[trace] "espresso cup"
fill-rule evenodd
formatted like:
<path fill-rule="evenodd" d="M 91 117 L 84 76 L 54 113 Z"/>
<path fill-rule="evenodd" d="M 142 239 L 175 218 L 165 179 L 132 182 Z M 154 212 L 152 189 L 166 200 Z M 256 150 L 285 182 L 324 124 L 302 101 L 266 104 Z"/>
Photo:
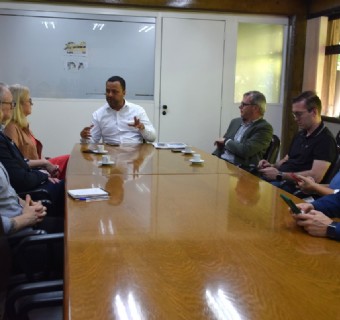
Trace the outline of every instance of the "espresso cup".
<path fill-rule="evenodd" d="M 201 161 L 201 155 L 199 154 L 193 154 L 193 160 L 194 162 L 198 162 Z"/>
<path fill-rule="evenodd" d="M 105 146 L 100 144 L 101 145 L 97 145 L 97 151 L 100 152 L 104 152 L 105 150 Z"/>
<path fill-rule="evenodd" d="M 186 146 L 184 150 L 186 154 L 187 153 L 191 153 L 192 151 L 191 147 L 190 146 Z"/>
<path fill-rule="evenodd" d="M 103 164 L 107 164 L 110 163 L 110 156 L 108 155 L 103 155 L 102 158 L 102 162 Z"/>

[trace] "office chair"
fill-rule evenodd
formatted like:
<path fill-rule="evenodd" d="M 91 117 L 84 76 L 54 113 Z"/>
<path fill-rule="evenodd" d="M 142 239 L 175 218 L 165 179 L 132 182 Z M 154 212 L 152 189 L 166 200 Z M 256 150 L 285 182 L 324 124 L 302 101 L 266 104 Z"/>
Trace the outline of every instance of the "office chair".
<path fill-rule="evenodd" d="M 340 147 L 340 129 L 335 138 L 337 144 L 338 150 Z"/>
<path fill-rule="evenodd" d="M 52 320 L 63 320 L 63 279 L 58 279 L 60 280 L 47 281 L 24 284 L 17 286 L 10 291 L 7 297 L 7 305 L 6 314 L 9 320 L 43 320 L 47 319 Z"/>
<path fill-rule="evenodd" d="M 272 164 L 276 163 L 277 158 L 279 153 L 281 143 L 279 138 L 275 135 L 273 135 L 269 146 L 266 151 L 264 157 L 262 158 L 268 161 L 268 162 Z"/>
<path fill-rule="evenodd" d="M 11 246 L 12 262 L 12 274 L 11 281 L 9 285 L 12 286 L 23 283 L 61 278 L 63 275 L 63 248 L 64 234 L 60 233 L 44 234 L 44 231 L 33 230 L 33 235 L 25 235 L 18 243 L 17 239 L 15 245 Z"/>
<path fill-rule="evenodd" d="M 337 173 L 340 169 L 340 149 L 338 146 L 338 154 L 335 162 L 332 163 L 330 167 L 327 171 L 323 179 L 322 178 L 322 183 L 325 184 L 329 184 L 332 179 Z"/>
<path fill-rule="evenodd" d="M 43 243 L 43 241 L 52 242 L 53 236 L 58 240 L 63 239 L 63 235 L 41 235 L 27 236 L 25 232 L 21 234 L 22 239 L 15 248 L 11 247 L 8 235 L 4 235 L 2 220 L 0 217 L 0 239 L 1 261 L 0 268 L 1 274 L 0 289 L 0 319 L 13 320 L 36 320 L 41 319 L 58 320 L 62 320 L 63 288 L 63 280 L 60 278 L 54 280 L 34 282 L 34 283 L 25 282 L 18 285 L 13 285 L 12 281 L 11 268 L 13 272 L 13 259 L 16 254 L 22 255 L 22 250 L 28 247 L 30 242 L 35 245 Z M 27 274 L 27 279 L 31 277 Z"/>
<path fill-rule="evenodd" d="M 3 320 L 5 316 L 6 294 L 7 296 L 8 284 L 10 275 L 11 265 L 11 258 L 10 249 L 8 244 L 7 237 L 4 232 L 2 220 L 0 216 L 0 255 L 1 259 L 0 268 L 0 320 Z"/>

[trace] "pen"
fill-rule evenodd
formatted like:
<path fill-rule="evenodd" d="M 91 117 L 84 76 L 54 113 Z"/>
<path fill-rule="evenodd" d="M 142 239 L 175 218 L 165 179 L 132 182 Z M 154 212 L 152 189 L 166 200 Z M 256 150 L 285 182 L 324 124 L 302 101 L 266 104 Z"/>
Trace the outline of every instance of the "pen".
<path fill-rule="evenodd" d="M 96 198 L 78 198 L 75 200 L 87 202 L 98 201 L 107 200 L 110 198 L 108 197 L 98 197 Z"/>

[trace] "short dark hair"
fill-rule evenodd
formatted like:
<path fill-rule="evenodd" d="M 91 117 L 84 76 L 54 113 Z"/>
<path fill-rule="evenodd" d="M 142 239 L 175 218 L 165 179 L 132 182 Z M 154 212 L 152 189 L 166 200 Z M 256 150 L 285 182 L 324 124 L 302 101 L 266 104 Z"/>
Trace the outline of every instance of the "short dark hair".
<path fill-rule="evenodd" d="M 121 85 L 123 90 L 125 91 L 126 87 L 126 85 L 125 81 L 122 77 L 118 76 L 114 76 L 110 77 L 107 81 L 108 82 L 114 82 L 118 81 Z"/>
<path fill-rule="evenodd" d="M 311 91 L 305 91 L 301 93 L 301 94 L 294 98 L 293 98 L 292 102 L 293 104 L 296 103 L 303 101 L 305 102 L 306 107 L 309 112 L 313 109 L 316 108 L 319 114 L 321 114 L 322 106 L 321 100 L 320 99 L 317 95 L 316 92 L 309 90 Z"/>

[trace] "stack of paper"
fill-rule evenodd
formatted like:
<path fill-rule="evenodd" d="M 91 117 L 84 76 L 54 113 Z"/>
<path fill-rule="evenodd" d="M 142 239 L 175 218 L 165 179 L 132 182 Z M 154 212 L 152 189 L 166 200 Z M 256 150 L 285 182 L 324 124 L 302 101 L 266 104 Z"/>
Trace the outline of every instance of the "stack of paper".
<path fill-rule="evenodd" d="M 155 148 L 164 149 L 181 149 L 186 147 L 186 145 L 185 143 L 177 142 L 155 142 L 153 144 Z"/>
<path fill-rule="evenodd" d="M 80 189 L 68 190 L 68 194 L 73 198 L 77 200 L 85 201 L 98 200 L 104 200 L 109 198 L 109 193 L 103 189 L 99 188 L 88 188 L 86 189 Z"/>

